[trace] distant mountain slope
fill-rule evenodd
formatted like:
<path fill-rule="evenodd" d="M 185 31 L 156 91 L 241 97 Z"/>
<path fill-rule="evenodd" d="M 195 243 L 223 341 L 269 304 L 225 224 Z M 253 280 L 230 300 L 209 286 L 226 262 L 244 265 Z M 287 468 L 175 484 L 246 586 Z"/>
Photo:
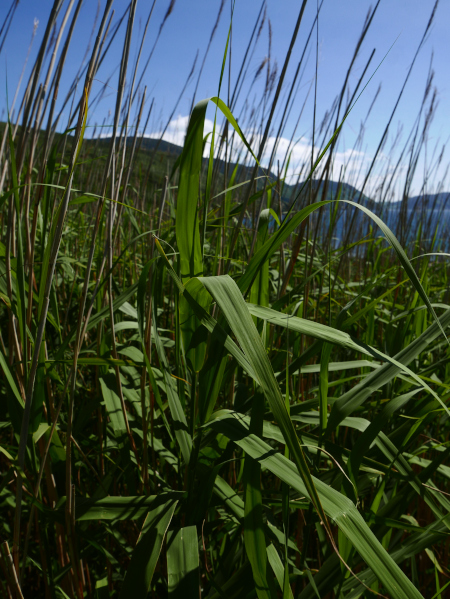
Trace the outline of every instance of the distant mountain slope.
<path fill-rule="evenodd" d="M 326 198 L 321 197 L 324 188 L 325 182 L 312 180 L 313 193 L 317 191 L 317 185 L 320 184 L 318 196 L 321 200 L 337 198 L 339 185 L 341 185 L 341 199 L 358 201 L 370 208 L 376 209 L 376 202 L 365 194 L 361 194 L 357 188 L 347 183 L 340 183 L 338 181 L 328 180 Z M 182 147 L 167 141 L 148 137 L 143 137 L 140 148 L 149 152 L 154 151 L 169 155 L 176 160 L 182 151 Z M 428 209 L 443 209 L 450 200 L 450 192 L 441 192 L 436 194 L 413 196 L 409 198 L 408 203 L 410 207 L 416 206 L 418 201 Z M 302 186 L 302 182 L 296 185 L 284 183 L 282 199 L 284 204 L 289 204 L 293 199 L 293 193 L 298 194 Z M 245 180 L 251 176 L 252 168 L 242 166 L 241 178 Z M 401 202 L 389 202 L 389 209 L 395 212 L 400 208 Z M 225 164 L 223 160 L 217 160 L 217 168 L 222 175 L 225 171 Z M 276 175 L 272 171 L 267 175 L 272 182 L 277 179 Z M 230 163 L 227 168 L 230 175 L 237 163 Z M 260 189 L 264 184 L 263 179 L 259 178 L 257 184 Z M 305 198 L 309 196 L 309 185 L 304 190 Z M 266 171 L 261 168 L 258 177 L 263 177 Z M 110 138 L 104 137 L 105 143 Z M 128 138 L 131 144 L 132 138 Z M 206 157 L 203 162 L 207 162 Z"/>

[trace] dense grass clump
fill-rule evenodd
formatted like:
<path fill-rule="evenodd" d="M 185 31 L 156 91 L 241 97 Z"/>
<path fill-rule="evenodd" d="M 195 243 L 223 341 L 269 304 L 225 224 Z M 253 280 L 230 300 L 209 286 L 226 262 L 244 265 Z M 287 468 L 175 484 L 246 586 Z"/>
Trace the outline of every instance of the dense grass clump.
<path fill-rule="evenodd" d="M 297 75 L 286 95 L 285 73 L 303 16 L 303 2 L 284 66 L 277 75 L 268 64 L 264 99 L 237 120 L 239 89 L 266 16 L 260 10 L 229 106 L 218 97 L 193 103 L 183 148 L 143 137 L 151 111 L 139 75 L 139 57 L 130 56 L 136 0 L 116 24 L 109 0 L 96 27 L 91 55 L 62 102 L 72 112 L 64 125 L 56 94 L 81 3 L 64 23 L 55 62 L 46 60 L 59 38 L 51 35 L 63 2 L 56 0 L 16 117 L 2 124 L 0 153 L 0 542 L 0 593 L 1 597 L 242 598 L 346 598 L 381 596 L 400 599 L 448 597 L 449 559 L 449 481 L 450 317 L 444 194 L 410 199 L 409 187 L 435 106 L 428 80 L 420 115 L 427 114 L 423 131 L 413 130 L 407 179 L 400 201 L 392 202 L 393 170 L 386 171 L 375 191 L 370 188 L 377 155 L 360 185 L 344 176 L 332 181 L 332 166 L 342 125 L 364 82 L 349 91 L 347 77 L 337 101 L 311 139 L 322 152 L 300 164 L 296 180 L 286 180 L 289 163 L 262 162 L 266 140 L 275 126 L 280 138 L 284 120 L 298 94 Z M 92 82 L 119 30 L 125 35 L 114 111 L 108 137 L 90 127 L 98 98 L 91 95 Z M 204 125 L 208 102 L 216 108 L 215 131 L 205 140 Z M 372 21 L 370 12 L 355 51 L 356 58 Z M 384 147 L 390 120 L 377 150 Z"/>

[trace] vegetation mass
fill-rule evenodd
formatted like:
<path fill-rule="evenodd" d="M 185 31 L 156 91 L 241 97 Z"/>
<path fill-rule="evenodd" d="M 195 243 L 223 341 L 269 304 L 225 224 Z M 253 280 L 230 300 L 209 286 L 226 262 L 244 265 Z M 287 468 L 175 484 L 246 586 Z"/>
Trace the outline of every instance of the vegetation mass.
<path fill-rule="evenodd" d="M 448 596 L 450 531 L 449 404 L 450 394 L 448 253 L 445 231 L 446 197 L 439 184 L 431 194 L 425 183 L 420 195 L 411 199 L 411 184 L 436 107 L 430 70 L 418 119 L 400 154 L 401 160 L 377 170 L 396 106 L 364 177 L 356 179 L 350 162 L 333 181 L 333 165 L 346 117 L 375 66 L 371 56 L 355 88 L 348 81 L 379 3 L 368 13 L 342 91 L 321 123 L 313 122 L 312 153 L 288 181 L 294 134 L 283 162 L 263 154 L 269 136 L 282 137 L 288 114 L 301 102 L 299 83 L 307 48 L 314 45 L 316 20 L 302 36 L 306 41 L 294 79 L 288 84 L 285 76 L 307 4 L 303 1 L 282 71 L 267 59 L 254 76 L 266 76 L 265 92 L 253 107 L 239 100 L 253 54 L 268 18 L 262 3 L 234 88 L 221 89 L 232 37 L 228 34 L 216 97 L 200 101 L 194 96 L 183 149 L 144 136 L 153 107 L 144 88 L 141 52 L 130 54 L 137 0 L 115 19 L 109 0 L 95 25 L 92 48 L 63 100 L 57 95 L 68 49 L 76 40 L 76 23 L 83 0 L 55 0 L 25 91 L 9 99 L 9 113 L 0 130 L 0 542 L 0 593 L 2 597 L 65 597 L 282 599 L 385 597 L 396 599 L 443 598 Z M 92 94 L 94 78 L 114 43 L 123 43 L 112 121 L 96 127 L 92 119 L 101 94 Z M 14 0 L 0 33 L 0 52 L 17 5 Z M 212 105 L 215 115 L 213 134 L 204 133 L 206 110 Z M 431 177 L 443 158 L 437 153 L 428 168 Z M 437 2 L 418 48 L 419 53 L 432 24 Z M 400 179 L 404 182 L 399 198 L 393 194 Z M 175 7 L 171 1 L 159 32 Z M 356 141 L 355 156 L 362 146 L 362 136 Z"/>

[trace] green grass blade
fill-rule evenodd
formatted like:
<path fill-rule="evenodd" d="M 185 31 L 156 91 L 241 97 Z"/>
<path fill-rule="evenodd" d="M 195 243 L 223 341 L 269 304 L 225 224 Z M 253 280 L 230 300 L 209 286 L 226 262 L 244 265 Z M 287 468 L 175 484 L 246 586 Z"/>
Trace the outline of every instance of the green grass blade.
<path fill-rule="evenodd" d="M 333 405 L 328 423 L 328 430 L 334 430 L 345 417 L 349 415 L 369 397 L 373 392 L 382 387 L 393 379 L 401 371 L 400 364 L 406 366 L 431 344 L 435 339 L 439 337 L 443 328 L 447 328 L 450 324 L 450 309 L 439 318 L 439 324 L 434 323 L 419 337 L 395 356 L 395 363 L 388 363 L 371 373 L 362 381 L 339 398 Z"/>
<path fill-rule="evenodd" d="M 205 196 L 204 200 L 203 215 L 202 246 L 202 253 L 206 234 L 206 227 L 208 207 L 211 193 L 212 176 L 214 160 L 215 136 L 217 120 L 217 105 L 216 107 L 213 126 L 213 130 L 211 136 L 211 141 L 208 165 Z M 231 16 L 225 48 L 223 56 L 218 88 L 217 96 L 220 97 L 220 95 L 225 67 L 232 28 L 232 24 L 234 8 L 234 4 L 233 2 Z"/>
<path fill-rule="evenodd" d="M 421 390 L 416 388 L 415 390 L 392 399 L 385 407 L 375 418 L 370 425 L 358 439 L 352 450 L 348 464 L 349 470 L 353 476 L 353 480 L 356 480 L 361 462 L 364 456 L 379 433 L 387 424 L 390 417 Z"/>
<path fill-rule="evenodd" d="M 177 530 L 169 531 L 167 539 L 167 562 L 169 597 L 171 599 L 199 599 L 199 557 L 197 531 L 196 526 L 188 526 Z"/>
<path fill-rule="evenodd" d="M 172 498 L 168 500 L 164 493 L 152 500 L 152 508 L 145 519 L 138 542 L 133 552 L 120 593 L 121 598 L 145 599 L 148 594 L 154 572 L 161 550 L 164 539 L 178 502 Z"/>
<path fill-rule="evenodd" d="M 200 280 L 218 303 L 247 358 L 253 367 L 259 384 L 269 404 L 275 419 L 280 428 L 303 481 L 308 489 L 313 504 L 322 521 L 327 525 L 327 520 L 322 508 L 309 471 L 303 451 L 300 445 L 293 425 L 267 355 L 256 328 L 239 289 L 231 277 L 226 275 L 219 277 L 205 277 Z"/>
<path fill-rule="evenodd" d="M 232 513 L 239 519 L 243 519 L 245 514 L 244 510 L 245 508 L 244 503 L 241 497 L 224 479 L 217 475 L 214 485 L 214 494 L 224 503 L 225 503 Z"/>
<path fill-rule="evenodd" d="M 166 387 L 166 391 L 169 404 L 169 408 L 173 419 L 175 435 L 179 445 L 185 464 L 189 464 L 192 448 L 192 438 L 189 432 L 186 417 L 178 395 L 171 383 L 170 377 L 171 377 L 169 365 L 164 348 L 159 335 L 156 323 L 156 318 L 154 315 L 153 322 L 153 332 L 155 343 L 163 374 Z M 155 307 L 152 313 L 156 314 Z"/>
<path fill-rule="evenodd" d="M 275 324 L 306 334 L 310 334 L 315 337 L 324 341 L 340 344 L 375 357 L 389 363 L 396 368 L 415 380 L 415 382 L 425 389 L 441 404 L 444 409 L 448 411 L 448 409 L 437 394 L 430 388 L 428 384 L 402 362 L 390 357 L 376 349 L 352 340 L 346 333 L 321 324 L 308 321 L 300 318 L 282 314 L 268 308 L 246 304 L 249 310 L 253 315 L 261 317 Z M 322 405 L 322 426 L 326 426 L 326 406 Z M 321 371 L 320 383 L 321 394 L 325 391 L 323 371 Z M 329 356 L 325 356 L 321 361 L 322 368 L 324 369 Z M 376 374 L 372 373 L 372 377 L 376 379 Z"/>
<path fill-rule="evenodd" d="M 263 510 L 261 490 L 261 468 L 259 463 L 246 454 L 244 468 L 244 474 L 245 488 L 244 492 L 245 500 L 244 535 L 246 553 L 251 563 L 256 592 L 259 599 L 270 599 L 275 596 L 269 587 L 267 576 L 267 557 L 263 518 Z M 254 435 L 261 436 L 262 432 L 264 411 L 264 396 L 256 392 L 253 403 L 250 427 Z"/>
<path fill-rule="evenodd" d="M 189 293 L 178 277 L 167 258 L 159 242 L 155 239 L 156 246 L 164 261 L 169 274 L 174 281 L 180 293 L 184 295 L 191 306 L 195 314 L 205 328 L 212 334 L 214 343 L 217 343 L 219 347 L 224 346 L 233 356 L 241 367 L 253 378 L 258 381 L 257 376 L 251 364 L 243 353 L 231 338 L 217 322 L 214 318 L 209 315 L 195 300 Z"/>
<path fill-rule="evenodd" d="M 181 327 L 183 335 L 184 349 L 187 361 L 193 372 L 197 373 L 202 369 L 205 359 L 207 344 L 207 332 L 202 326 L 198 318 L 194 313 L 191 306 L 184 296 L 181 296 L 179 306 Z M 202 308 L 207 314 L 211 304 L 211 297 L 197 279 L 191 279 L 186 284 L 187 291 Z"/>
<path fill-rule="evenodd" d="M 190 118 L 180 164 L 180 175 L 178 189 L 176 219 L 176 234 L 179 256 L 181 278 L 183 282 L 195 276 L 200 276 L 203 272 L 202 252 L 199 225 L 198 207 L 198 198 L 203 149 L 203 130 L 208 100 L 203 100 L 195 105 Z"/>
<path fill-rule="evenodd" d="M 349 200 L 338 200 L 359 209 L 372 219 L 380 228 L 396 253 L 399 260 L 415 289 L 422 299 L 438 325 L 443 335 L 447 339 L 444 329 L 441 325 L 439 320 L 423 287 L 405 252 L 397 239 L 389 227 L 376 215 L 362 204 L 358 204 Z"/>
<path fill-rule="evenodd" d="M 241 292 L 245 295 L 255 279 L 261 267 L 278 249 L 281 245 L 289 236 L 312 212 L 329 203 L 329 201 L 322 201 L 305 207 L 289 220 L 284 220 L 281 227 L 278 230 L 252 257 L 244 273 L 238 280 L 238 285 Z"/>
<path fill-rule="evenodd" d="M 17 264 L 17 271 L 16 271 L 18 291 L 17 306 L 17 314 L 19 325 L 23 358 L 23 367 L 25 387 L 27 386 L 28 359 L 27 318 L 27 308 L 25 284 L 24 255 L 24 251 L 22 233 L 22 223 L 20 205 L 20 200 L 18 190 L 18 180 L 16 167 L 15 152 L 11 124 L 8 117 L 8 132 L 11 168 L 11 176 L 14 195 L 14 201 L 17 223 L 17 254 L 16 258 Z"/>
<path fill-rule="evenodd" d="M 325 343 L 322 348 L 320 364 L 319 389 L 319 400 L 320 422 L 320 428 L 323 433 L 326 430 L 328 413 L 328 366 L 332 349 L 332 345 L 328 343 Z"/>
<path fill-rule="evenodd" d="M 76 521 L 117 520 L 136 520 L 149 513 L 149 509 L 156 507 L 163 501 L 166 505 L 173 504 L 177 498 L 182 494 L 178 492 L 170 492 L 157 495 L 145 496 L 110 496 L 99 499 L 87 498 L 76 498 Z"/>
<path fill-rule="evenodd" d="M 267 307 L 248 303 L 246 305 L 248 310 L 252 315 L 265 320 L 275 325 L 280 326 L 299 333 L 333 344 L 370 355 L 369 351 L 356 341 L 347 333 L 337 329 L 312 321 L 303 318 L 282 313 Z"/>
<path fill-rule="evenodd" d="M 147 372 L 152 389 L 165 426 L 170 438 L 172 438 L 172 434 L 166 417 L 164 412 L 161 398 L 155 378 L 154 373 L 147 354 L 145 346 L 145 321 L 146 317 L 145 310 L 145 301 L 148 279 L 151 268 L 156 258 L 151 258 L 147 263 L 142 270 L 138 283 L 137 298 L 137 323 L 142 350 Z M 115 331 L 119 331 L 119 326 L 115 326 Z"/>
<path fill-rule="evenodd" d="M 118 392 L 116 382 L 115 372 L 111 369 L 108 374 L 102 376 L 99 380 L 105 405 L 113 427 L 116 436 L 120 438 L 126 431 L 126 425 Z"/>
<path fill-rule="evenodd" d="M 0 366 L 6 378 L 15 397 L 19 403 L 22 408 L 24 408 L 24 402 L 22 397 L 18 389 L 13 376 L 10 370 L 2 351 L 0 349 Z"/>
<path fill-rule="evenodd" d="M 252 285 L 250 295 L 250 302 L 263 306 L 269 306 L 269 293 L 270 289 L 269 276 L 269 263 L 267 260 L 262 266 L 255 279 Z M 271 215 L 280 224 L 276 213 L 271 209 L 266 209 L 261 211 L 255 248 L 255 252 L 258 252 L 262 246 L 263 247 L 267 240 L 268 235 L 268 231 Z"/>
<path fill-rule="evenodd" d="M 138 282 L 133 284 L 122 293 L 114 299 L 114 312 L 133 297 L 138 287 Z M 63 359 L 66 351 L 68 351 L 70 344 L 74 339 L 76 335 L 76 328 L 73 328 L 71 332 L 67 335 L 62 344 L 58 349 L 55 355 L 55 360 L 56 362 Z M 86 331 L 91 330 L 108 317 L 110 313 L 110 307 L 108 306 L 100 310 L 90 318 Z"/>
<path fill-rule="evenodd" d="M 285 582 L 285 569 L 283 565 L 279 555 L 276 549 L 272 543 L 267 548 L 267 554 L 269 563 L 274 573 L 280 588 L 286 596 L 287 599 L 294 599 L 294 597 L 290 585 L 287 585 L 286 593 L 284 592 Z"/>
<path fill-rule="evenodd" d="M 359 513 L 352 501 L 327 484 L 314 477 L 314 484 L 324 510 L 327 514 L 342 531 L 382 583 L 386 588 L 391 596 L 397 599 L 424 599 L 421 594 L 382 546 Z M 263 469 L 267 469 L 303 496 L 309 497 L 308 491 L 294 464 L 282 455 L 274 451 L 272 447 L 251 433 L 247 427 L 242 423 L 240 414 L 229 414 L 218 420 L 212 420 L 207 424 L 215 430 L 224 434 L 255 459 L 259 460 Z"/>

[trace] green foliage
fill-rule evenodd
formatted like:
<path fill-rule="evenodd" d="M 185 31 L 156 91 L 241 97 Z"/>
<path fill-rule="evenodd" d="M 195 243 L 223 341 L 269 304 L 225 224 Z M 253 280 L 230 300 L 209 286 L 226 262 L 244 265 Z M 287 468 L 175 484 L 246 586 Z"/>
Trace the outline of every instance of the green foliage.
<path fill-rule="evenodd" d="M 320 598 L 353 599 L 379 594 L 397 599 L 445 596 L 450 525 L 448 447 L 450 399 L 448 257 L 419 224 L 412 243 L 401 236 L 406 220 L 394 229 L 383 220 L 380 208 L 361 193 L 359 203 L 327 179 L 312 181 L 313 172 L 332 154 L 345 117 L 329 135 L 300 189 L 289 189 L 290 210 L 284 211 L 287 163 L 275 178 L 260 167 L 233 109 L 217 96 L 194 104 L 182 153 L 176 158 L 160 148 L 151 153 L 144 145 L 135 153 L 138 138 L 84 140 L 90 85 L 99 58 L 96 44 L 79 104 L 76 134 L 31 134 L 31 127 L 5 127 L 0 163 L 4 176 L 0 199 L 0 333 L 0 535 L 8 542 L 0 559 L 0 596 L 180 598 Z M 215 140 L 217 117 L 207 161 L 204 127 L 208 102 L 226 119 L 226 129 Z M 114 130 L 124 114 L 123 131 L 131 114 L 121 104 L 130 44 L 125 41 Z M 367 227 L 336 242 L 333 236 L 340 217 L 350 226 L 357 213 Z M 236 142 L 245 154 L 240 163 L 231 162 L 228 145 Z M 31 115 L 35 90 L 25 102 L 25 115 Z M 131 35 L 135 4 L 131 2 L 127 36 Z M 106 26 L 111 5 L 108 1 L 100 30 Z"/>

